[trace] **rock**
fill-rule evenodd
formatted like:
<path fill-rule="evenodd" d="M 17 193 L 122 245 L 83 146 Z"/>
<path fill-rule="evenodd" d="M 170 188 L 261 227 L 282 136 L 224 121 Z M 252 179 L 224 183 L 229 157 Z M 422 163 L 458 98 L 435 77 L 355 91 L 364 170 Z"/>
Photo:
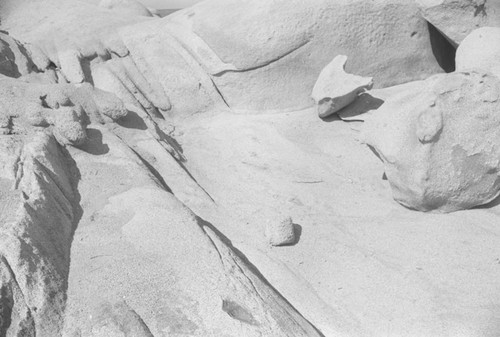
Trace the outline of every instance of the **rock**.
<path fill-rule="evenodd" d="M 10 77 L 19 77 L 22 75 L 26 75 L 33 71 L 35 66 L 28 54 L 28 52 L 24 46 L 18 41 L 6 34 L 0 32 L 0 74 Z"/>
<path fill-rule="evenodd" d="M 321 70 L 337 55 L 347 55 L 350 61 L 346 71 L 373 77 L 377 86 L 383 87 L 424 78 L 442 71 L 432 52 L 427 22 L 422 18 L 416 5 L 401 0 L 353 1 L 330 1 L 310 2 L 297 0 L 272 2 L 264 0 L 237 3 L 227 0 L 213 0 L 201 2 L 192 7 L 176 12 L 161 20 L 154 20 L 121 30 L 121 35 L 131 53 L 138 56 L 144 73 L 148 72 L 162 84 L 172 101 L 175 113 L 191 114 L 193 110 L 202 111 L 218 100 L 205 98 L 207 94 L 222 98 L 230 108 L 243 112 L 282 111 L 297 110 L 312 106 L 310 94 Z M 178 92 L 196 98 L 197 106 L 193 101 L 186 102 L 176 98 Z M 170 76 L 163 75 L 158 69 L 169 69 Z M 175 105 L 183 106 L 178 113 Z M 249 32 L 249 25 L 256 28 Z M 198 91 L 202 95 L 192 95 Z M 216 90 L 210 88 L 214 83 Z"/>
<path fill-rule="evenodd" d="M 93 318 L 92 337 L 153 337 L 152 333 L 138 314 L 123 300 L 112 305 L 108 303 L 101 304 Z"/>
<path fill-rule="evenodd" d="M 28 336 L 26 337 L 36 336 L 35 325 L 30 311 L 25 302 L 24 296 L 18 285 L 7 261 L 4 257 L 0 255 L 0 336 L 7 336 L 7 332 L 11 336 Z"/>
<path fill-rule="evenodd" d="M 44 132 L 53 132 L 57 139 L 62 144 L 70 144 L 75 145 L 82 144 L 86 139 L 86 127 L 88 123 L 86 113 L 82 109 L 80 105 L 76 105 L 72 102 L 64 91 L 68 87 L 72 87 L 67 85 L 42 85 L 26 83 L 15 79 L 6 79 L 0 81 L 0 105 L 2 108 L 0 112 L 0 120 L 5 134 L 12 134 L 27 135 L 41 131 Z"/>
<path fill-rule="evenodd" d="M 291 218 L 288 217 L 278 222 L 271 221 L 266 224 L 265 231 L 265 235 L 267 240 L 270 245 L 274 246 L 278 246 L 287 245 L 295 243 L 296 239 L 295 230 L 294 225 Z"/>
<path fill-rule="evenodd" d="M 363 132 L 365 143 L 369 145 L 384 163 L 385 172 L 391 186 L 394 199 L 406 207 L 422 211 L 452 212 L 485 204 L 498 197 L 500 186 L 500 79 L 490 74 L 474 72 L 464 72 L 434 76 L 422 82 L 419 89 L 408 91 L 388 99 L 382 107 L 366 121 Z"/>
<path fill-rule="evenodd" d="M 490 72 L 500 77 L 500 28 L 496 27 L 483 27 L 474 31 L 466 37 L 457 49 L 456 58 L 456 63 L 457 71 L 462 71 L 474 69 L 479 69 Z"/>
<path fill-rule="evenodd" d="M 101 0 L 98 6 L 105 8 L 116 11 L 122 14 L 129 15 L 136 15 L 141 16 L 152 17 L 153 15 L 148 8 L 139 2 L 134 0 Z"/>
<path fill-rule="evenodd" d="M 87 140 L 86 125 L 82 121 L 83 110 L 75 109 L 72 107 L 60 107 L 54 114 L 50 114 L 45 117 L 45 119 L 49 124 L 54 125 L 53 134 L 60 144 L 67 145 L 81 145 Z"/>
<path fill-rule="evenodd" d="M 422 11 L 424 18 L 446 36 L 450 42 L 456 46 L 460 44 L 465 37 L 474 30 L 480 27 L 487 26 L 500 26 L 500 1 L 474 0 L 416 0 Z"/>
<path fill-rule="evenodd" d="M 0 336 L 61 336 L 65 306 L 67 282 L 70 260 L 70 251 L 73 233 L 79 218 L 78 195 L 76 188 L 78 178 L 73 163 L 53 137 L 43 133 L 39 133 L 30 138 L 28 142 L 15 145 L 21 147 L 19 152 L 13 149 L 8 150 L 18 154 L 14 168 L 15 190 L 6 195 L 0 195 L 0 219 L 2 225 L 0 239 L 0 320 Z"/>
<path fill-rule="evenodd" d="M 81 66 L 82 59 L 82 55 L 75 49 L 68 49 L 66 50 L 59 51 L 58 55 L 61 69 L 67 80 L 71 83 L 81 83 L 85 81 L 85 76 Z"/>
<path fill-rule="evenodd" d="M 346 73 L 344 69 L 348 56 L 340 55 L 333 59 L 333 61 L 324 68 L 320 74 L 316 83 L 313 88 L 311 97 L 315 100 L 319 117 L 323 118 L 335 113 L 351 103 L 357 98 L 358 94 L 372 87 L 373 81 L 371 77 L 363 77 Z"/>
<path fill-rule="evenodd" d="M 97 107 L 98 111 L 109 118 L 113 121 L 117 121 L 126 116 L 128 112 L 125 107 L 123 101 L 116 96 L 112 93 L 103 91 L 96 88 L 92 93 L 92 97 Z"/>
<path fill-rule="evenodd" d="M 127 115 L 128 111 L 121 100 L 112 93 L 97 89 L 88 83 L 84 83 L 77 87 L 70 84 L 38 84 L 28 83 L 15 79 L 0 79 L 0 126 L 3 134 L 28 134 L 40 131 L 52 132 L 61 144 L 81 145 L 87 140 L 86 128 L 90 122 L 101 123 L 117 121 Z"/>

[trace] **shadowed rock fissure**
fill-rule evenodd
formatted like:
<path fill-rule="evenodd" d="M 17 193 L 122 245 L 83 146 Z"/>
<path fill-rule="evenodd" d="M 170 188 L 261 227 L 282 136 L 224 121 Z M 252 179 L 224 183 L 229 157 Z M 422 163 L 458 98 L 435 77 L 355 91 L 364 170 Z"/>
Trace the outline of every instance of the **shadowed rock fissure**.
<path fill-rule="evenodd" d="M 198 224 L 207 236 L 217 253 L 229 279 L 245 288 L 242 282 L 247 282 L 246 286 L 250 286 L 254 295 L 258 297 L 261 303 L 266 304 L 273 303 L 273 307 L 269 306 L 265 308 L 267 314 L 273 317 L 284 332 L 292 333 L 298 331 L 287 325 L 293 322 L 299 330 L 307 336 L 315 336 L 324 337 L 320 330 L 305 318 L 284 296 L 280 294 L 255 266 L 248 259 L 242 252 L 232 245 L 232 242 L 212 224 L 196 216 Z M 222 304 L 222 310 L 226 312 L 229 316 L 242 322 L 250 325 L 259 326 L 261 322 L 241 303 L 239 303 L 234 299 L 224 298 Z M 234 273 L 235 269 L 239 274 L 244 276 L 244 281 L 238 280 Z M 285 312 L 289 313 L 285 321 L 281 315 Z M 295 336 L 295 334 L 289 336 Z"/>
<path fill-rule="evenodd" d="M 430 42 L 433 54 L 440 67 L 447 73 L 455 72 L 455 63 L 456 47 L 451 43 L 447 37 L 434 26 L 428 22 L 428 27 L 430 39 Z"/>

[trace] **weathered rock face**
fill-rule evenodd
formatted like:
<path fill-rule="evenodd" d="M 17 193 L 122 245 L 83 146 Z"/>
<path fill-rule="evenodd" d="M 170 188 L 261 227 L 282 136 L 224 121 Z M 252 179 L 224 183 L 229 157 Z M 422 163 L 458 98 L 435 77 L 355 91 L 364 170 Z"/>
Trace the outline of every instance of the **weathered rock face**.
<path fill-rule="evenodd" d="M 457 71 L 462 71 L 474 69 L 479 69 L 490 72 L 500 77 L 500 28 L 494 27 L 483 27 L 474 31 L 466 37 L 457 49 L 456 60 Z"/>
<path fill-rule="evenodd" d="M 379 87 L 420 79 L 441 71 L 432 51 L 427 23 L 421 16 L 417 6 L 402 0 L 352 1 L 343 0 L 306 2 L 297 0 L 271 2 L 262 0 L 237 4 L 228 0 L 215 0 L 203 2 L 161 20 L 157 20 L 119 12 L 111 12 L 89 4 L 56 0 L 47 0 L 43 2 L 27 1 L 18 5 L 18 9 L 8 15 L 1 14 L 3 27 L 24 41 L 35 42 L 44 47 L 44 53 L 61 71 L 70 83 L 95 82 L 99 88 L 112 89 L 123 100 L 130 96 L 141 105 L 152 105 L 161 110 L 170 106 L 161 102 L 170 99 L 174 107 L 171 114 L 184 116 L 214 107 L 221 108 L 228 106 L 238 111 L 272 110 L 297 110 L 313 105 L 309 95 L 320 72 L 336 55 L 344 54 L 351 58 L 346 71 L 373 77 Z M 13 7 L 8 1 L 0 9 Z M 119 80 L 110 82 L 111 72 Z M 42 15 L 53 19 L 40 22 Z M 116 2 L 103 4 L 115 8 Z M 135 74 L 142 74 L 147 80 L 143 80 Z M 102 71 L 103 63 L 110 69 Z M 149 82 L 151 88 L 141 85 Z"/>
<path fill-rule="evenodd" d="M 393 197 L 400 203 L 415 210 L 447 212 L 470 208 L 487 203 L 498 196 L 500 188 L 500 80 L 492 75 L 474 72 L 465 72 L 434 76 L 423 82 L 420 90 L 407 92 L 388 100 L 366 124 L 364 131 L 364 141 L 375 150 L 384 163 L 385 172 L 393 190 Z"/>
<path fill-rule="evenodd" d="M 478 0 L 416 0 L 422 11 L 422 15 L 434 26 L 446 36 L 455 46 L 459 45 L 466 36 L 474 30 L 480 27 L 487 26 L 500 26 L 500 2 L 496 1 Z"/>
<path fill-rule="evenodd" d="M 101 0 L 98 6 L 105 8 L 113 10 L 121 14 L 132 15 L 136 15 L 149 17 L 153 16 L 151 12 L 143 5 L 139 2 L 134 0 Z"/>
<path fill-rule="evenodd" d="M 78 179 L 76 167 L 54 137 L 39 133 L 23 146 L 21 142 L 13 142 L 7 147 L 15 158 L 14 172 L 7 170 L 0 175 L 0 181 L 12 181 L 13 174 L 15 187 L 8 195 L 0 194 L 0 336 L 57 336 L 61 334 L 66 295 L 67 279 L 69 271 L 71 238 L 80 215 L 76 185 Z M 3 137 L 1 142 L 3 155 L 10 137 Z M 13 187 L 2 185 L 2 192 L 9 190 Z"/>
<path fill-rule="evenodd" d="M 117 120 L 126 115 L 127 113 L 122 101 L 112 93 L 93 88 L 89 83 L 78 87 L 67 84 L 33 84 L 14 79 L 5 78 L 0 81 L 0 133 L 5 134 L 28 134 L 45 129 L 52 132 L 61 144 L 79 145 L 86 141 L 86 127 L 90 121 L 101 123 Z"/>
<path fill-rule="evenodd" d="M 92 335 L 95 337 L 154 337 L 139 315 L 123 301 L 121 301 L 112 305 L 108 303 L 104 303 L 97 309 L 93 319 Z"/>
<path fill-rule="evenodd" d="M 417 6 L 401 0 L 368 2 L 362 1 L 267 1 L 237 2 L 226 0 L 213 0 L 200 3 L 190 8 L 177 12 L 156 23 L 141 24 L 121 32 L 125 43 L 133 55 L 141 55 L 141 60 L 150 68 L 149 72 L 158 77 L 157 69 L 169 69 L 174 75 L 159 79 L 168 94 L 186 88 L 185 92 L 194 92 L 197 88 L 189 88 L 193 81 L 184 81 L 185 78 L 200 78 L 200 101 L 214 84 L 229 107 L 238 110 L 286 110 L 310 107 L 313 103 L 309 96 L 320 72 L 339 53 L 350 58 L 346 71 L 373 77 L 378 86 L 385 86 L 423 78 L 441 71 L 432 53 L 426 20 L 422 19 Z M 171 50 L 160 58 L 159 50 Z M 198 75 L 199 70 L 208 75 Z"/>
<path fill-rule="evenodd" d="M 23 75 L 26 75 L 35 69 L 36 67 L 30 57 L 30 53 L 23 44 L 4 33 L 0 33 L 0 74 L 10 77 L 19 77 Z"/>
<path fill-rule="evenodd" d="M 327 65 L 320 74 L 316 83 L 313 88 L 311 97 L 315 100 L 319 117 L 323 118 L 335 113 L 351 103 L 357 98 L 358 94 L 372 87 L 373 83 L 372 78 L 365 78 L 356 75 L 348 74 L 344 71 L 345 64 L 348 58 L 342 54 L 333 59 L 331 63 Z"/>

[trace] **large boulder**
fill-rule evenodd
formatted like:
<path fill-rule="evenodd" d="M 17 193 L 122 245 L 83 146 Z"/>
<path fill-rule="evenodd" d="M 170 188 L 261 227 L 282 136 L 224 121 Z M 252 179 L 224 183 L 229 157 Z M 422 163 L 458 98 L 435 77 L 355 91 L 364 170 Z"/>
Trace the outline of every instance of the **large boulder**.
<path fill-rule="evenodd" d="M 275 1 L 259 0 L 253 1 L 209 0 L 179 11 L 158 22 L 143 23 L 122 31 L 121 35 L 132 55 L 140 55 L 137 62 L 145 64 L 144 70 L 156 77 L 161 77 L 160 81 L 171 98 L 185 86 L 185 93 L 202 93 L 195 98 L 203 100 L 206 92 L 214 92 L 222 97 L 227 105 L 236 110 L 260 111 L 265 110 L 295 110 L 312 106 L 313 102 L 309 96 L 321 70 L 338 54 L 350 57 L 346 72 L 373 77 L 378 86 L 383 87 L 418 79 L 423 79 L 434 73 L 442 72 L 432 52 L 427 23 L 421 16 L 417 6 L 402 0 L 350 1 L 314 1 L 286 0 Z M 200 104 L 200 109 L 206 108 L 206 104 Z M 177 102 L 173 97 L 174 109 Z M 171 72 L 172 76 L 162 75 Z"/>
<path fill-rule="evenodd" d="M 500 79 L 490 74 L 475 72 L 456 73 L 436 75 L 422 82 L 419 89 L 406 92 L 388 99 L 380 109 L 366 121 L 363 132 L 365 141 L 376 153 L 384 163 L 385 172 L 391 186 L 395 200 L 407 207 L 422 211 L 449 212 L 486 204 L 498 196 L 500 189 Z"/>
<path fill-rule="evenodd" d="M 485 26 L 500 26 L 500 2 L 495 0 L 491 1 L 483 0 L 416 0 L 422 11 L 423 17 L 447 37 L 450 42 L 456 46 L 460 44 L 467 35 L 477 28 Z"/>
<path fill-rule="evenodd" d="M 473 69 L 481 69 L 485 71 L 488 71 L 500 77 L 500 27 L 484 27 L 474 31 L 466 37 L 457 49 L 456 62 L 457 70 L 461 71 Z"/>

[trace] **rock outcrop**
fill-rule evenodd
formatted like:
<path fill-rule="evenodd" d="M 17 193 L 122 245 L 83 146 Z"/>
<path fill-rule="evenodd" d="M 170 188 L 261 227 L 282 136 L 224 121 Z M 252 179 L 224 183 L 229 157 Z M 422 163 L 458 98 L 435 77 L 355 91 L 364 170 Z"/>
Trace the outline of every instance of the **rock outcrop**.
<path fill-rule="evenodd" d="M 141 3 L 135 0 L 101 0 L 99 4 L 100 7 L 112 10 L 117 12 L 120 14 L 131 15 L 135 15 L 148 17 L 152 17 L 153 15 L 148 8 Z"/>
<path fill-rule="evenodd" d="M 102 303 L 96 311 L 92 318 L 93 319 L 92 336 L 95 337 L 153 337 L 152 333 L 141 318 L 124 300 L 111 305 L 110 303 Z"/>
<path fill-rule="evenodd" d="M 0 130 L 2 134 L 28 134 L 39 131 L 47 131 L 52 132 L 61 144 L 81 145 L 86 139 L 86 128 L 90 121 L 101 123 L 118 120 L 128 113 L 121 100 L 111 93 L 96 89 L 88 83 L 78 87 L 67 84 L 33 84 L 14 79 L 0 79 L 0 105 L 2 109 L 0 113 Z"/>
<path fill-rule="evenodd" d="M 51 135 L 38 134 L 23 146 L 21 142 L 14 142 L 8 147 L 13 153 L 13 172 L 3 172 L 0 181 L 13 181 L 13 186 L 2 186 L 3 189 L 11 190 L 8 200 L 0 198 L 0 298 L 0 335 L 5 336 L 61 336 L 64 315 L 67 281 L 69 271 L 71 239 L 81 212 L 78 202 L 79 196 L 76 186 L 78 177 L 76 167 L 65 151 Z M 2 138 L 2 146 L 10 140 Z"/>
<path fill-rule="evenodd" d="M 449 212 L 486 204 L 498 196 L 500 189 L 500 79 L 490 74 L 474 72 L 465 72 L 434 76 L 423 82 L 419 90 L 413 90 L 389 99 L 385 103 L 376 113 L 376 118 L 367 119 L 364 131 L 364 140 L 376 153 L 384 163 L 385 172 L 391 186 L 395 200 L 407 207 L 422 211 Z"/>
<path fill-rule="evenodd" d="M 500 26 L 500 2 L 496 1 L 480 0 L 416 0 L 420 7 L 424 18 L 446 36 L 455 47 L 459 45 L 467 35 L 477 28 L 487 26 Z"/>
<path fill-rule="evenodd" d="M 298 110 L 312 105 L 309 95 L 322 69 L 337 55 L 347 55 L 350 59 L 346 71 L 373 77 L 378 86 L 383 87 L 412 80 L 423 79 L 432 74 L 442 71 L 432 53 L 427 22 L 422 18 L 417 6 L 401 0 L 385 1 L 379 0 L 370 2 L 341 0 L 313 2 L 297 1 L 257 1 L 237 3 L 226 0 L 203 1 L 192 7 L 177 12 L 161 20 L 141 24 L 122 30 L 120 34 L 131 53 L 138 56 L 141 70 L 158 78 L 175 106 L 184 104 L 181 111 L 201 110 L 213 105 L 213 95 L 219 95 L 230 108 L 241 112 Z M 197 102 L 186 103 L 176 98 L 179 92 L 189 95 L 197 92 Z M 157 69 L 169 69 L 171 76 L 158 75 Z M 247 31 L 249 26 L 256 27 L 252 32 Z"/>
<path fill-rule="evenodd" d="M 321 72 L 316 83 L 313 88 L 312 97 L 315 101 L 319 117 L 324 118 L 337 112 L 354 101 L 360 93 L 371 88 L 373 84 L 372 78 L 359 76 L 346 73 L 344 69 L 347 57 L 343 55 L 339 55 L 332 60 Z"/>
<path fill-rule="evenodd" d="M 36 67 L 30 56 L 34 53 L 27 50 L 26 46 L 10 36 L 0 32 L 0 74 L 5 76 L 17 78 L 23 75 L 26 75 L 38 69 Z M 45 62 L 43 61 L 39 61 L 38 64 Z"/>
<path fill-rule="evenodd" d="M 457 49 L 456 60 L 457 71 L 464 71 L 474 69 L 479 69 L 490 72 L 500 77 L 500 27 L 483 27 L 474 31 L 466 37 Z"/>
<path fill-rule="evenodd" d="M 406 207 L 422 211 L 450 212 L 486 204 L 500 194 L 500 94 L 498 28 L 482 28 L 463 40 L 458 52 L 458 73 L 440 74 L 456 48 L 436 50 L 436 42 L 456 43 L 461 36 L 442 11 L 464 15 L 465 29 L 490 22 L 497 4 L 480 0 L 421 0 L 421 11 L 413 0 L 252 0 L 208 0 L 160 20 L 136 0 L 0 0 L 0 283 L 0 337 L 104 336 L 108 337 L 195 336 L 294 337 L 382 335 L 493 335 L 498 327 L 491 317 L 497 314 L 491 298 L 498 290 L 500 248 L 495 240 L 496 210 L 469 212 L 458 235 L 453 222 L 466 216 L 437 217 L 406 211 L 391 201 L 386 183 L 380 180 L 380 163 L 355 138 L 354 129 L 364 126 L 364 140 L 382 160 L 395 199 Z M 343 120 L 319 120 L 310 110 L 296 111 L 312 105 L 311 92 L 322 118 L 337 112 Z M 470 223 L 483 221 L 480 234 L 469 240 Z M 404 85 L 359 94 L 372 86 L 372 77 L 380 88 L 407 81 Z M 461 262 L 459 267 L 449 264 L 450 254 Z M 435 296 L 436 289 L 446 289 L 446 297 Z M 275 116 L 265 113 L 295 111 Z M 256 112 L 261 116 L 241 116 Z"/>

